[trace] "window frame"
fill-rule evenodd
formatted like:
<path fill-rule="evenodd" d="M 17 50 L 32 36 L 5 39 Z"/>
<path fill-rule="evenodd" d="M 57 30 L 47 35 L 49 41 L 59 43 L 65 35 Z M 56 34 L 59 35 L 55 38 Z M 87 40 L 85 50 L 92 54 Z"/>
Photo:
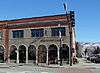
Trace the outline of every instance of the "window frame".
<path fill-rule="evenodd" d="M 51 28 L 51 36 L 55 37 L 59 37 L 60 35 L 59 31 L 60 33 L 61 31 L 61 36 L 66 36 L 66 31 L 65 27 L 54 27 L 56 28 Z"/>
<path fill-rule="evenodd" d="M 42 28 L 38 29 L 31 29 L 31 37 L 43 37 L 44 35 L 44 29 Z"/>
<path fill-rule="evenodd" d="M 15 38 L 24 38 L 24 30 L 13 30 L 12 33 L 12 37 Z"/>

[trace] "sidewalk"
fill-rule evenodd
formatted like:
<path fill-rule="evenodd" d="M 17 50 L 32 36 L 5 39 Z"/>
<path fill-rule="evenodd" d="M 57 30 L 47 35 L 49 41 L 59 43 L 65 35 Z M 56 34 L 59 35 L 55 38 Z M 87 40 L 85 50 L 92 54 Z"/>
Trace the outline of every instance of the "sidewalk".
<path fill-rule="evenodd" d="M 63 66 L 58 65 L 56 64 L 57 65 L 53 64 L 48 65 L 44 64 L 35 65 L 33 64 L 0 64 L 0 73 L 68 73 L 66 72 L 70 73 L 74 73 L 72 72 L 77 73 L 81 73 L 79 72 L 86 70 L 84 71 L 88 71 L 92 69 L 99 68 L 100 68 L 100 64 L 88 63 L 83 62 L 85 61 L 81 62 L 83 61 L 80 62 L 77 64 L 70 66 L 66 64 L 63 64 Z M 84 72 L 82 73 L 86 73 L 88 72 Z M 91 73 L 90 71 L 89 73 Z"/>
<path fill-rule="evenodd" d="M 64 66 L 60 67 L 62 66 L 52 65 L 51 64 L 48 68 L 48 66 L 43 67 L 39 66 L 29 65 L 21 65 L 23 66 L 18 66 L 6 68 L 0 68 L 0 73 L 91 73 L 91 70 L 89 69 L 80 68 L 74 67 L 73 68 L 69 67 L 65 68 Z M 51 68 L 50 66 L 52 66 Z"/>
<path fill-rule="evenodd" d="M 55 64 L 45 65 L 47 64 L 41 64 L 37 65 L 33 64 L 12 64 L 0 63 L 0 68 L 10 68 L 15 67 L 26 66 L 34 68 L 38 68 L 36 67 L 41 68 L 41 67 L 44 68 L 42 67 L 47 68 L 100 68 L 100 63 L 98 64 L 86 62 L 87 61 L 83 59 L 79 59 L 79 63 L 75 64 L 74 63 L 71 67 L 69 64 L 63 64 L 62 66 Z"/>
<path fill-rule="evenodd" d="M 100 63 L 92 63 L 82 58 L 80 60 L 79 58 L 79 63 L 75 64 L 74 63 L 71 67 L 69 64 L 63 64 L 62 66 L 58 65 L 53 64 L 55 65 L 51 64 L 52 65 L 46 65 L 43 67 L 55 68 L 59 67 L 57 68 L 61 67 L 59 68 L 63 67 L 61 68 L 88 68 L 93 69 L 100 68 Z"/>

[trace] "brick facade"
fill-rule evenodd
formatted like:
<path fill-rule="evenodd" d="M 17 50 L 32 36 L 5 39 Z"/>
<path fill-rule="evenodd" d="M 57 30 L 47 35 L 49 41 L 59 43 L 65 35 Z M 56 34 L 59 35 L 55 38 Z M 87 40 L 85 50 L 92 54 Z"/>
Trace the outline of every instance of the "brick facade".
<path fill-rule="evenodd" d="M 11 63 L 33 63 L 33 60 L 34 58 L 35 62 L 36 64 L 44 62 L 47 64 L 49 64 L 49 62 L 54 63 L 51 61 L 49 61 L 49 57 L 51 60 L 53 55 L 50 54 L 53 52 L 49 53 L 51 50 L 52 52 L 52 48 L 57 48 L 53 50 L 56 52 L 56 53 L 53 54 L 58 55 L 54 57 L 56 58 L 52 60 L 54 61 L 55 60 L 57 59 L 59 62 L 60 58 L 60 53 L 59 49 L 60 45 L 66 45 L 68 48 L 70 44 L 69 30 L 68 26 L 68 22 L 66 18 L 66 15 L 64 14 L 60 15 L 48 16 L 41 17 L 37 17 L 27 18 L 12 20 L 8 20 L 0 21 L 0 31 L 2 34 L 2 38 L 0 40 L 0 46 L 3 47 L 4 53 L 4 62 Z M 66 36 L 62 36 L 61 38 L 58 36 L 55 37 L 51 36 L 51 28 L 54 28 L 59 27 L 59 23 L 60 25 L 60 27 L 64 27 L 66 31 L 65 30 Z M 31 31 L 29 30 L 34 29 L 41 29 L 41 28 L 45 31 L 42 33 L 47 33 L 42 37 L 31 37 Z M 13 38 L 13 34 L 12 36 L 14 30 L 23 30 L 24 32 L 24 37 L 22 38 Z M 29 53 L 29 51 L 32 47 L 35 51 L 35 57 L 30 56 L 33 58 L 33 59 L 28 60 L 30 59 L 29 58 L 31 57 L 28 56 L 32 54 Z M 73 36 L 73 44 L 74 48 L 75 48 L 75 38 L 74 33 L 75 35 L 75 29 L 72 30 Z M 16 59 L 12 57 L 11 59 L 12 50 L 16 56 L 13 56 L 17 58 Z M 20 57 L 22 53 L 23 52 L 24 52 L 23 58 L 24 57 L 26 57 L 22 59 L 24 60 L 23 62 L 22 60 Z M 40 50 L 44 52 L 40 56 L 39 53 L 41 53 Z M 25 50 L 21 51 L 20 50 L 24 49 Z M 60 39 L 62 40 L 60 43 Z M 31 48 L 28 47 L 32 46 L 31 47 Z M 68 52 L 69 51 L 65 52 L 68 53 Z M 77 53 L 73 54 L 76 55 L 76 54 Z M 45 49 L 44 51 L 42 50 Z M 48 56 L 50 55 L 51 57 Z M 68 49 L 67 47 L 66 49 Z M 77 49 L 75 49 L 73 49 L 75 50 Z M 43 58 L 45 59 L 42 59 Z"/>

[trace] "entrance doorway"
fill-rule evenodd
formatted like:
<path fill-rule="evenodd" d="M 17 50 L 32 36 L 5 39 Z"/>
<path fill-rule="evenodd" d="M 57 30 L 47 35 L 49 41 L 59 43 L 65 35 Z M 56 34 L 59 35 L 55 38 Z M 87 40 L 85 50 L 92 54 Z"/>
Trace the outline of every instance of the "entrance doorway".
<path fill-rule="evenodd" d="M 60 53 L 62 58 L 62 61 L 65 61 L 66 63 L 66 60 L 68 64 L 69 62 L 69 49 L 68 45 L 64 44 L 62 44 L 62 50 L 61 51 L 63 52 Z"/>

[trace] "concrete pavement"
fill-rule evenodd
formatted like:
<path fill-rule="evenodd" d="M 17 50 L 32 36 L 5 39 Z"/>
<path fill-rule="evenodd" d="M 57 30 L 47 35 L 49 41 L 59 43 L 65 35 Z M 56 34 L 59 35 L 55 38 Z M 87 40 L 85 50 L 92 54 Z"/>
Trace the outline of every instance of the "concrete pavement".
<path fill-rule="evenodd" d="M 0 73 L 91 73 L 93 72 L 89 69 L 80 68 L 76 68 L 74 67 L 75 68 L 71 68 L 57 67 L 52 67 L 54 68 L 50 67 L 51 68 L 47 67 L 42 67 L 30 66 L 26 65 L 28 66 L 24 65 L 22 66 L 18 66 L 6 68 L 0 68 Z"/>
<path fill-rule="evenodd" d="M 79 59 L 79 63 L 74 65 L 70 66 L 66 64 L 62 65 L 64 66 L 55 65 L 51 64 L 52 65 L 40 64 L 38 66 L 33 64 L 2 64 L 1 62 L 0 67 L 0 73 L 99 73 L 100 71 L 99 72 L 100 66 L 100 64 L 96 64 L 87 62 L 83 59 Z"/>

